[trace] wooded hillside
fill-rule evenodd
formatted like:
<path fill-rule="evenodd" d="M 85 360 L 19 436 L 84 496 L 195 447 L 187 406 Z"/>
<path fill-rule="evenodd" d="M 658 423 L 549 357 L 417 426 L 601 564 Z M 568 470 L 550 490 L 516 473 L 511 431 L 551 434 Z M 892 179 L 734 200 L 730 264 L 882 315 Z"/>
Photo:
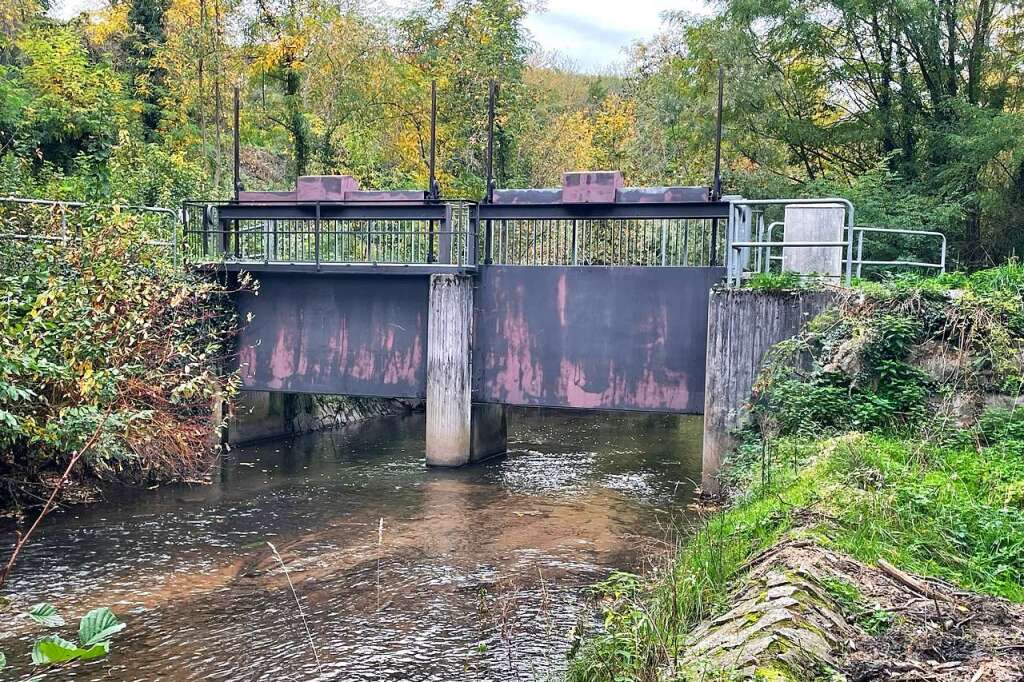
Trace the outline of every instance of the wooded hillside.
<path fill-rule="evenodd" d="M 708 184 L 713 163 L 715 91 L 718 65 L 726 71 L 725 146 L 726 190 L 752 197 L 840 193 L 857 203 L 863 223 L 942 228 L 965 266 L 999 262 L 1020 248 L 1024 193 L 1021 100 L 1021 4 L 996 0 L 834 0 L 724 1 L 708 17 L 668 16 L 661 34 L 633 47 L 622 74 L 580 75 L 556 56 L 541 55 L 523 27 L 526 5 L 515 0 L 441 0 L 389 15 L 372 3 L 313 0 L 115 0 L 63 24 L 47 18 L 45 0 L 1 0 L 0 22 L 0 191 L 37 196 L 172 204 L 187 196 L 223 197 L 231 193 L 231 89 L 242 87 L 243 183 L 253 189 L 288 188 L 299 174 L 348 173 L 374 189 L 426 187 L 431 79 L 439 88 L 439 179 L 446 196 L 483 195 L 487 82 L 501 82 L 496 145 L 496 172 L 502 186 L 554 185 L 564 170 L 620 168 L 630 184 Z"/>

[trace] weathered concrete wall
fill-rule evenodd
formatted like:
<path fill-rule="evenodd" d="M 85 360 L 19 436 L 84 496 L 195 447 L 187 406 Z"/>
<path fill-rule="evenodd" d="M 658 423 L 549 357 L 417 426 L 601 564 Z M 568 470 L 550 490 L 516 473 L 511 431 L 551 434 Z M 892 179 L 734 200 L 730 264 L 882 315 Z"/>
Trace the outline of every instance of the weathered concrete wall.
<path fill-rule="evenodd" d="M 748 401 L 766 351 L 774 345 L 797 334 L 807 322 L 827 307 L 833 299 L 833 293 L 828 291 L 762 292 L 740 289 L 717 289 L 712 292 L 709 304 L 705 391 L 702 490 L 707 494 L 716 495 L 719 491 L 718 475 L 723 456 L 737 444 L 730 433 L 740 426 L 744 407 Z"/>
<path fill-rule="evenodd" d="M 402 413 L 415 409 L 419 404 L 415 401 L 337 396 L 318 396 L 307 394 L 295 394 L 251 391 L 239 394 L 233 402 L 227 428 L 227 442 L 232 445 L 274 438 L 286 437 L 328 428 L 334 428 L 378 417 Z"/>
<path fill-rule="evenodd" d="M 426 460 L 428 465 L 443 466 L 460 466 L 469 462 L 471 445 L 471 421 L 472 391 L 470 355 L 473 315 L 473 282 L 471 276 L 436 274 L 431 276 L 428 309 L 426 439 Z"/>
<path fill-rule="evenodd" d="M 427 354 L 426 421 L 426 463 L 432 466 L 460 466 L 506 452 L 507 420 L 505 405 L 472 404 L 472 343 L 474 328 L 474 279 L 463 275 L 436 274 L 430 277 Z"/>

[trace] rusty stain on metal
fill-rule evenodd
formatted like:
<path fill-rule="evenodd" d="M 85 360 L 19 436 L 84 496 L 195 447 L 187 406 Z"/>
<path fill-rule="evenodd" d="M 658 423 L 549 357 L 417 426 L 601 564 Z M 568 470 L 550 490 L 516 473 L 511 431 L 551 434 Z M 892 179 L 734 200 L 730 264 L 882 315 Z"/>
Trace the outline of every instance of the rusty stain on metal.
<path fill-rule="evenodd" d="M 478 291 L 475 353 L 477 396 L 480 401 L 524 405 L 700 413 L 704 404 L 703 390 L 708 294 L 712 285 L 724 276 L 723 268 L 559 267 L 492 266 L 481 271 Z"/>
<path fill-rule="evenodd" d="M 240 316 L 252 315 L 252 321 L 243 328 L 238 342 L 242 382 L 245 389 L 395 397 L 423 397 L 425 389 L 426 353 L 427 280 L 423 277 L 390 277 L 346 275 L 261 274 L 260 295 L 242 294 L 237 302 Z"/>

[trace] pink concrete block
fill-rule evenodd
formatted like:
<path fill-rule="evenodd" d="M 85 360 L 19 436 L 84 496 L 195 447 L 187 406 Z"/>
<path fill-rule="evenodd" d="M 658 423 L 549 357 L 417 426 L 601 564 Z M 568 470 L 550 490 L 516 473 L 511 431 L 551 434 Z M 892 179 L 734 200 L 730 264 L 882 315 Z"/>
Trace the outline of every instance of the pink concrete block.
<path fill-rule="evenodd" d="M 339 176 L 300 176 L 297 181 L 297 197 L 299 201 L 344 201 L 347 192 L 354 191 L 359 189 L 358 181 L 353 176 L 341 175 Z"/>
<path fill-rule="evenodd" d="M 346 200 L 354 202 L 380 202 L 384 203 L 391 202 L 397 203 L 415 201 L 423 201 L 426 197 L 426 193 L 421 190 L 369 191 L 358 191 L 346 191 Z"/>
<path fill-rule="evenodd" d="M 586 171 L 563 173 L 563 181 L 562 202 L 567 203 L 614 203 L 617 189 L 625 185 L 620 171 Z"/>
<path fill-rule="evenodd" d="M 239 194 L 239 202 L 254 203 L 292 202 L 296 200 L 296 191 L 241 191 Z"/>

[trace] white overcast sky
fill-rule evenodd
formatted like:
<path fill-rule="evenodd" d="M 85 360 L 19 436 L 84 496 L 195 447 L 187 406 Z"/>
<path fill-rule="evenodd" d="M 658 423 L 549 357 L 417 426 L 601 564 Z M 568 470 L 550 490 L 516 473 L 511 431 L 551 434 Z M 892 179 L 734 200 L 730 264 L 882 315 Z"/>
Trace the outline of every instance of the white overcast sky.
<path fill-rule="evenodd" d="M 594 73 L 606 70 L 625 61 L 626 49 L 635 41 L 649 38 L 660 30 L 662 13 L 670 10 L 703 11 L 707 4 L 702 0 L 595 0 L 581 2 L 577 0 L 541 0 L 537 9 L 531 10 L 524 24 L 543 51 L 559 53 L 581 70 Z M 61 18 L 68 18 L 83 10 L 95 8 L 103 4 L 103 0 L 54 0 L 52 14 Z M 407 3 L 392 0 L 386 4 L 401 6 Z"/>

